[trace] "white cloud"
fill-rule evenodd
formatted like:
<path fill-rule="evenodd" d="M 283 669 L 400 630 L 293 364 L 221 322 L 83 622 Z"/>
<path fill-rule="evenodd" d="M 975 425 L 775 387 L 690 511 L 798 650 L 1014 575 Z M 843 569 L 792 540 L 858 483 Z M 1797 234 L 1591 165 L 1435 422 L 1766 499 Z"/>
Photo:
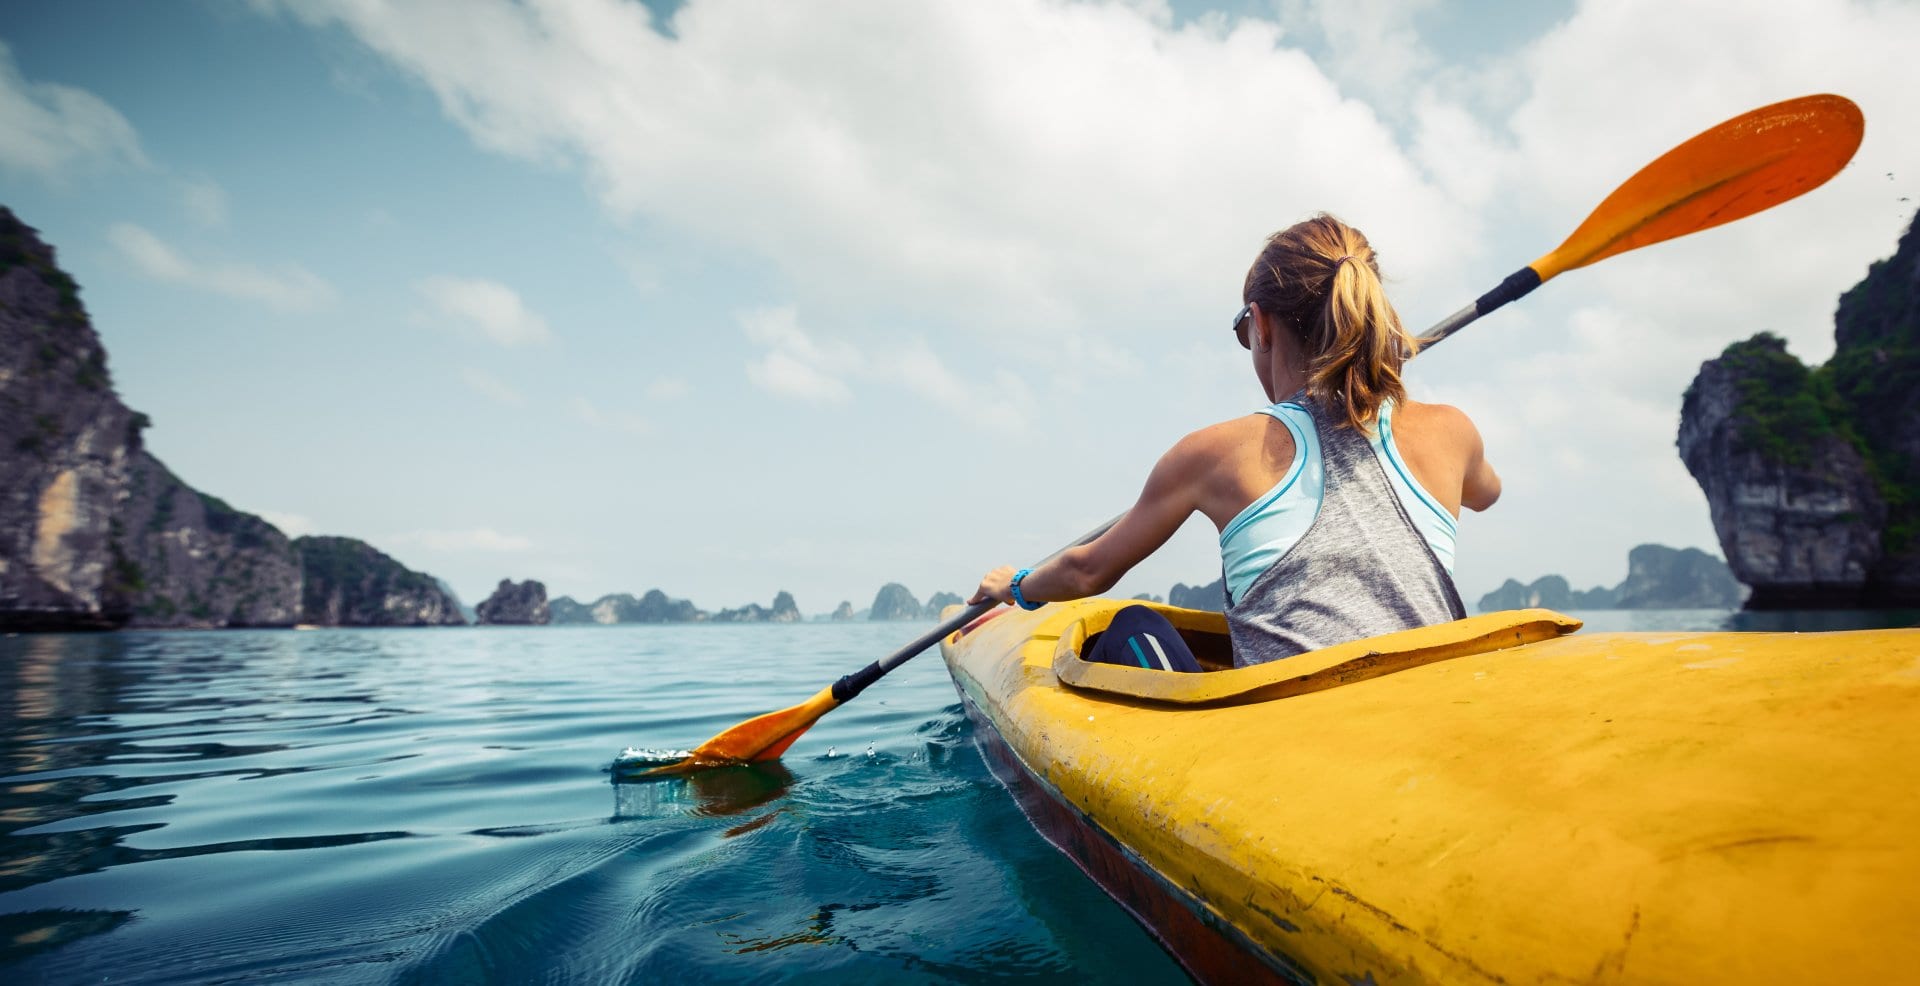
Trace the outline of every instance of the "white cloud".
<path fill-rule="evenodd" d="M 643 416 L 631 412 L 603 410 L 585 398 L 577 396 L 570 401 L 570 406 L 577 418 L 590 427 L 637 436 L 650 435 L 654 429 L 652 422 Z"/>
<path fill-rule="evenodd" d="M 419 546 L 435 551 L 458 552 L 518 553 L 534 548 L 534 542 L 526 537 L 502 533 L 489 528 L 478 528 L 466 530 L 419 530 L 395 535 L 391 540 L 398 544 Z"/>
<path fill-rule="evenodd" d="M 677 10 L 672 40 L 655 32 L 639 4 L 586 0 L 522 5 L 493 2 L 283 4 L 281 10 L 314 23 L 337 23 L 427 85 L 478 144 L 498 152 L 581 167 L 609 209 L 750 252 L 810 292 L 945 313 L 986 334 L 1057 332 L 1123 315 L 1129 325 L 1156 324 L 1223 307 L 1261 236 L 1321 207 L 1345 214 L 1387 245 L 1402 276 L 1456 261 L 1458 250 L 1429 231 L 1476 236 L 1474 217 L 1446 200 L 1397 147 L 1390 129 L 1365 104 L 1347 98 L 1268 21 L 1209 17 L 1174 28 L 1163 5 L 998 0 L 932 5 L 856 0 L 827 7 L 732 0 L 695 0 Z M 766 375 L 831 400 L 833 383 L 775 358 Z"/>
<path fill-rule="evenodd" d="M 657 401 L 674 401 L 685 397 L 693 391 L 691 385 L 683 379 L 675 377 L 663 377 L 652 381 L 645 390 L 649 399 Z"/>
<path fill-rule="evenodd" d="M 852 394 L 843 377 L 866 371 L 866 360 L 856 348 L 840 342 L 817 343 L 799 328 L 795 309 L 785 307 L 745 312 L 738 318 L 749 340 L 765 348 L 766 352 L 746 366 L 747 377 L 756 386 L 770 393 L 811 403 L 834 404 L 850 401 Z"/>
<path fill-rule="evenodd" d="M 460 374 L 463 383 L 476 393 L 496 403 L 511 407 L 519 407 L 525 405 L 525 400 L 518 390 L 485 371 L 472 367 L 463 367 Z"/>
<path fill-rule="evenodd" d="M 1415 17 L 1437 5 L 1435 0 L 1282 0 L 1276 5 L 1282 24 L 1294 29 L 1314 32 L 1324 39 L 1327 56 L 1325 68 L 1346 88 L 1367 98 L 1369 102 L 1390 112 L 1400 109 L 1441 66 L 1416 29 Z"/>
<path fill-rule="evenodd" d="M 869 353 L 841 340 L 815 338 L 800 328 L 794 308 L 786 307 L 745 312 L 739 319 L 748 338 L 767 350 L 746 366 L 748 380 L 769 393 L 809 403 L 842 404 L 854 398 L 849 379 L 902 389 L 981 426 L 1015 432 L 1023 425 L 1033 403 L 1029 390 L 1018 376 L 1004 369 L 995 370 L 989 381 L 965 381 L 954 374 L 923 340 L 908 340 Z"/>
<path fill-rule="evenodd" d="M 257 513 L 291 539 L 316 533 L 317 527 L 309 517 L 297 513 L 263 510 Z"/>
<path fill-rule="evenodd" d="M 552 334 L 545 320 L 526 306 L 517 293 L 502 284 L 487 279 L 438 276 L 419 281 L 415 288 L 440 314 L 453 320 L 463 328 L 504 347 L 511 347 L 549 342 Z"/>
<path fill-rule="evenodd" d="M 183 208 L 193 220 L 203 226 L 214 227 L 226 226 L 229 216 L 228 201 L 224 190 L 218 183 L 206 178 L 181 180 L 180 185 L 180 195 Z"/>
<path fill-rule="evenodd" d="M 0 135 L 0 166 L 53 177 L 76 165 L 100 163 L 144 165 L 146 161 L 133 127 L 115 108 L 88 91 L 64 85 L 28 82 L 21 74 L 9 48 L 0 42 Z"/>
<path fill-rule="evenodd" d="M 332 300 L 335 292 L 327 282 L 298 265 L 286 264 L 270 269 L 249 264 L 192 260 L 142 226 L 121 222 L 108 229 L 108 240 L 122 255 L 148 277 L 240 299 L 255 301 L 286 311 L 304 311 L 319 308 Z"/>

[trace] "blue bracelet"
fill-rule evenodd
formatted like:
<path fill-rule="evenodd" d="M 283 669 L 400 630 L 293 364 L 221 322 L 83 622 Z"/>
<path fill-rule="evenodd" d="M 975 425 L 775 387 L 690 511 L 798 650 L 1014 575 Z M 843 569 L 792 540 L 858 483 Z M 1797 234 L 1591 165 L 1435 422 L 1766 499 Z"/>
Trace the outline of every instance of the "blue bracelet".
<path fill-rule="evenodd" d="M 1031 573 L 1032 569 L 1020 569 L 1013 577 L 1010 583 L 1010 593 L 1014 602 L 1021 608 L 1028 611 L 1036 610 L 1042 606 L 1044 602 L 1030 602 L 1024 598 L 1020 590 L 1022 580 Z"/>

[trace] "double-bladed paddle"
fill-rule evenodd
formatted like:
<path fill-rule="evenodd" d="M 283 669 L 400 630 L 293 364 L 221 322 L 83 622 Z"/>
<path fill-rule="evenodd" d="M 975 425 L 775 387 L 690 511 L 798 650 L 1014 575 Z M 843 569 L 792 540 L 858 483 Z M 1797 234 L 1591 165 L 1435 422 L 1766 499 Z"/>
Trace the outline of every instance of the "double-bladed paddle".
<path fill-rule="evenodd" d="M 1849 162 L 1863 137 L 1864 119 L 1857 105 L 1842 97 L 1823 93 L 1761 107 L 1708 129 L 1662 155 L 1613 191 L 1562 244 L 1418 337 L 1423 349 L 1560 274 L 1629 251 L 1746 217 L 1798 196 L 1826 182 Z M 742 722 L 708 740 L 684 759 L 646 772 L 661 775 L 780 757 L 812 724 L 900 665 L 1000 604 L 988 602 L 970 606 L 882 659 L 840 679 L 802 703 Z M 1059 550 L 1055 555 L 1096 539 L 1121 518 L 1117 517 Z"/>

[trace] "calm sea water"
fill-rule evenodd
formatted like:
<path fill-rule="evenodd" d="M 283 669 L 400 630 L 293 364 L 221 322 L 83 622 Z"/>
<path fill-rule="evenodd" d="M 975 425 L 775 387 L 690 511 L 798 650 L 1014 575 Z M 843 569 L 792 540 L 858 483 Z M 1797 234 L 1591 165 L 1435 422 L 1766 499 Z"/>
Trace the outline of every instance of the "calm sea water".
<path fill-rule="evenodd" d="M 925 654 L 820 723 L 777 764 L 646 784 L 615 783 L 609 765 L 624 747 L 686 748 L 751 714 L 787 705 L 901 644 L 921 627 L 883 624 L 29 635 L 0 638 L 0 978 L 8 982 L 417 981 L 966 981 L 1020 979 L 1180 982 L 1184 977 L 1143 931 L 1035 833 L 984 768 L 937 654 Z M 1752 618 L 1711 612 L 1588 614 L 1595 629 L 1829 628 L 1912 624 L 1920 613 Z"/>

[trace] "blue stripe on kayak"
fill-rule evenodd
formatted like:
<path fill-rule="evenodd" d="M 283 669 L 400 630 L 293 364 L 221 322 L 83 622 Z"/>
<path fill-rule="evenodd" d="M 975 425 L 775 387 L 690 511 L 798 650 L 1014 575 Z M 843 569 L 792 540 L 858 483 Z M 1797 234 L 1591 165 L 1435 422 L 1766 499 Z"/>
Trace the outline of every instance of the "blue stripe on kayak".
<path fill-rule="evenodd" d="M 1151 666 L 1138 642 L 1138 637 L 1130 637 L 1128 640 L 1129 645 L 1134 653 L 1141 667 L 1150 669 Z"/>

